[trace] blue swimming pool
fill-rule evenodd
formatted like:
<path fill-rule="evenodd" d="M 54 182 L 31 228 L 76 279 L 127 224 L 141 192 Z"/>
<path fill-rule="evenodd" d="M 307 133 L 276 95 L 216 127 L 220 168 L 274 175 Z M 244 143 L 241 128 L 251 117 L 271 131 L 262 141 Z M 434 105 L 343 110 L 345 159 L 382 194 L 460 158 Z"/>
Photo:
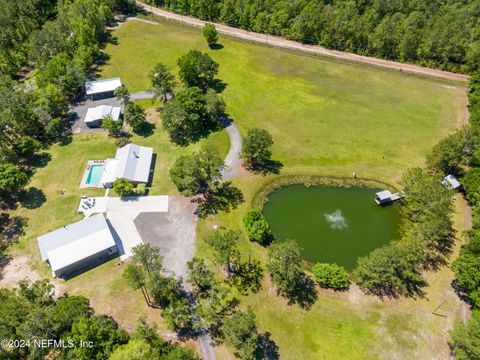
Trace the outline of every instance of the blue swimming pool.
<path fill-rule="evenodd" d="M 100 183 L 104 167 L 103 163 L 102 165 L 91 165 L 86 181 L 86 184 L 93 185 L 98 184 Z"/>

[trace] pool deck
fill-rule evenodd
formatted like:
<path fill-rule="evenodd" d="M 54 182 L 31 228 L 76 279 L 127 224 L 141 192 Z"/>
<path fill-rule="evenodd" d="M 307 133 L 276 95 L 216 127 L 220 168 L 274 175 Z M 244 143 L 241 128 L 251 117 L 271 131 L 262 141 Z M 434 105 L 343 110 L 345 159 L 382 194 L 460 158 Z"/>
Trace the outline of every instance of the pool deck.
<path fill-rule="evenodd" d="M 107 160 L 89 160 L 86 165 L 85 168 L 81 181 L 80 186 L 80 188 L 103 188 L 103 186 L 101 183 L 95 184 L 88 184 L 87 181 L 90 169 L 91 166 L 98 165 L 104 165 L 106 161 Z"/>

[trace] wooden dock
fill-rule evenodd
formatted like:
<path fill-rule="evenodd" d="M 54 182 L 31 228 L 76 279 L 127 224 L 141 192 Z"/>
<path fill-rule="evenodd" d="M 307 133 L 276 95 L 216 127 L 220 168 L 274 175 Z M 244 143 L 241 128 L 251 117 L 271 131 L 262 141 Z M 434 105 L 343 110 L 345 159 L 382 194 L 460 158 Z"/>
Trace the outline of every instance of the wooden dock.
<path fill-rule="evenodd" d="M 377 205 L 386 205 L 403 198 L 405 196 L 402 192 L 392 193 L 387 190 L 386 190 L 376 193 L 375 200 L 375 201 Z"/>

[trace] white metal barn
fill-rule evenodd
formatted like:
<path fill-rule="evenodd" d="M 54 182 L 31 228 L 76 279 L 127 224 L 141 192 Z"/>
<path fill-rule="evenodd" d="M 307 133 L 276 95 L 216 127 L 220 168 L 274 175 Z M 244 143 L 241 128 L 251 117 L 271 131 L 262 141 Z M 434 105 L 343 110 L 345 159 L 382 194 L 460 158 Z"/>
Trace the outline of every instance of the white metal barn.
<path fill-rule="evenodd" d="M 55 276 L 60 277 L 68 277 L 101 263 L 117 252 L 117 246 L 103 214 L 97 214 L 41 236 L 37 239 L 40 251 L 42 261 L 48 262 Z"/>

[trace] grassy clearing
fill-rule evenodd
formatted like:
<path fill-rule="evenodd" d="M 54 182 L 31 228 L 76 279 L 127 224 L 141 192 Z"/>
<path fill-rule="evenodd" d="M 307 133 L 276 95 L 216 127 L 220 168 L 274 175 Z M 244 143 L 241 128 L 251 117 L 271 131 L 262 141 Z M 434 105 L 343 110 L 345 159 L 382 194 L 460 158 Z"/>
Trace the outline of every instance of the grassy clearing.
<path fill-rule="evenodd" d="M 387 70 L 324 58 L 313 57 L 224 37 L 219 38 L 224 49 L 210 50 L 198 29 L 181 26 L 173 22 L 159 22 L 158 26 L 131 20 L 112 33 L 119 44 L 109 44 L 104 51 L 111 57 L 101 69 L 101 77 L 119 76 L 132 92 L 149 88 L 148 73 L 158 61 L 177 71 L 176 60 L 192 48 L 208 52 L 220 65 L 219 77 L 226 85 L 223 95 L 227 103 L 227 110 L 242 132 L 251 127 L 257 126 L 269 129 L 275 141 L 274 157 L 285 164 L 284 173 L 349 177 L 354 170 L 361 177 L 396 183 L 406 168 L 423 163 L 425 155 L 438 140 L 464 122 L 465 90 L 462 86 Z"/>
<path fill-rule="evenodd" d="M 33 269 L 46 278 L 51 278 L 49 267 L 41 262 L 36 237 L 47 232 L 81 219 L 81 215 L 76 214 L 79 199 L 81 195 L 100 196 L 104 194 L 104 189 L 80 189 L 79 186 L 87 161 L 93 159 L 104 159 L 115 155 L 114 140 L 102 133 L 76 135 L 72 137 L 72 142 L 66 145 L 54 145 L 44 155 L 51 158 L 46 166 L 37 170 L 28 187 L 40 189 L 47 200 L 39 207 L 31 210 L 21 206 L 13 213 L 27 218 L 29 222 L 19 243 L 11 248 L 12 254 L 26 255 L 30 258 Z M 164 330 L 159 310 L 146 308 L 141 292 L 132 292 L 122 277 L 122 265 L 117 265 L 119 259 L 115 259 L 65 282 L 54 280 L 60 289 L 71 294 L 80 294 L 89 297 L 97 312 L 109 314 L 129 329 L 133 329 L 138 317 L 143 314 L 160 325 L 160 330 Z M 226 132 L 218 132 L 194 145 L 186 147 L 179 147 L 171 144 L 166 133 L 161 129 L 158 113 L 149 100 L 140 102 L 140 104 L 147 107 L 148 119 L 157 126 L 152 135 L 145 137 L 133 136 L 131 140 L 137 144 L 154 147 L 154 151 L 157 155 L 153 181 L 149 194 L 176 194 L 176 189 L 169 177 L 169 169 L 178 156 L 194 151 L 207 142 L 216 146 L 224 157 L 228 151 L 229 141 Z M 65 196 L 60 195 L 62 188 L 66 189 Z"/>
<path fill-rule="evenodd" d="M 285 164 L 282 174 L 348 177 L 354 170 L 359 176 L 397 185 L 402 172 L 409 167 L 422 164 L 425 155 L 439 139 L 464 122 L 465 89 L 457 85 L 354 64 L 312 57 L 222 37 L 223 50 L 209 50 L 199 30 L 161 22 L 157 26 L 131 21 L 113 32 L 119 44 L 107 46 L 106 52 L 111 58 L 101 70 L 102 77 L 119 76 L 132 92 L 148 88 L 148 73 L 155 63 L 160 61 L 173 68 L 178 57 L 194 47 L 209 52 L 220 65 L 220 77 L 227 85 L 223 93 L 230 115 L 243 133 L 252 126 L 266 127 L 275 139 L 274 157 Z M 460 316 L 460 306 L 449 286 L 453 274 L 446 268 L 437 273 L 427 275 L 430 283 L 427 299 L 416 301 L 406 299 L 382 302 L 363 295 L 355 288 L 345 293 L 321 291 L 318 302 L 309 312 L 287 304 L 270 292 L 268 281 L 258 294 L 242 298 L 242 306 L 253 305 L 260 329 L 269 332 L 280 347 L 281 356 L 288 359 L 449 358 L 446 344 L 447 330 L 454 319 Z M 22 241 L 13 250 L 31 255 L 37 270 L 48 277 L 48 266 L 40 264 L 35 237 L 79 218 L 75 213 L 79 195 L 100 193 L 92 190 L 79 191 L 78 186 L 87 159 L 111 157 L 115 151 L 112 139 L 100 134 L 75 136 L 68 146 L 54 146 L 49 152 L 52 158 L 47 166 L 38 170 L 30 185 L 43 190 L 48 201 L 37 209 L 18 208 L 17 214 L 28 217 L 30 222 Z M 149 314 L 139 293 L 132 293 L 123 281 L 114 260 L 61 285 L 69 292 L 88 295 L 98 311 L 112 314 L 127 326 L 131 326 L 141 312 L 146 312 L 150 319 L 160 322 L 159 313 Z M 255 194 L 274 178 L 252 175 L 233 181 L 244 193 L 246 202 L 235 211 L 200 221 L 198 232 L 197 253 L 209 259 L 209 250 L 202 241 L 203 235 L 215 225 L 242 228 L 241 221 Z M 155 147 L 158 154 L 151 194 L 177 192 L 168 178 L 168 170 L 176 157 L 196 149 L 200 144 L 181 149 L 170 144 L 165 133 L 158 126 L 154 134 L 146 138 L 133 138 L 134 142 Z M 264 249 L 243 239 L 240 245 L 244 257 L 251 248 L 254 257 L 264 260 L 267 254 Z M 207 141 L 215 144 L 225 154 L 229 145 L 225 132 L 212 134 Z M 433 316 L 430 312 L 446 298 L 448 303 L 441 309 L 447 318 Z M 158 124 L 158 113 L 150 107 L 148 117 Z M 458 205 L 457 228 L 461 229 L 462 205 Z M 231 357 L 222 346 L 218 350 L 220 359 Z M 66 196 L 60 196 L 61 187 L 67 188 Z"/>
<path fill-rule="evenodd" d="M 176 70 L 175 60 L 193 47 L 208 52 L 220 65 L 220 77 L 227 85 L 223 93 L 230 115 L 243 133 L 250 127 L 257 126 L 267 128 L 274 137 L 274 158 L 284 163 L 282 174 L 349 177 L 354 170 L 359 176 L 399 186 L 399 179 L 405 169 L 423 164 L 425 156 L 438 140 L 464 123 L 465 90 L 462 86 L 371 67 L 303 55 L 222 37 L 220 41 L 224 48 L 220 50 L 208 50 L 199 30 L 160 21 L 158 26 L 131 21 L 114 32 L 119 45 L 109 45 L 105 51 L 112 57 L 102 69 L 102 77 L 119 75 L 132 91 L 148 88 L 148 71 L 156 62 L 162 62 Z M 438 272 L 426 274 L 430 286 L 425 299 L 418 300 L 406 299 L 382 301 L 364 295 L 355 287 L 343 293 L 321 290 L 316 304 L 309 312 L 288 304 L 272 292 L 267 279 L 260 293 L 242 298 L 242 306 L 250 305 L 254 308 L 261 331 L 270 331 L 280 348 L 281 357 L 289 359 L 371 359 L 448 358 L 447 336 L 453 320 L 462 317 L 465 311 L 451 289 L 452 273 L 447 267 Z M 210 259 L 210 249 L 202 240 L 205 234 L 218 225 L 242 229 L 242 217 L 259 191 L 276 177 L 251 175 L 233 181 L 244 193 L 246 202 L 235 211 L 201 221 L 198 230 L 197 254 Z M 265 261 L 266 250 L 243 239 L 239 245 L 245 259 L 250 249 L 255 257 Z M 461 232 L 464 203 L 457 198 L 456 228 Z M 228 349 L 221 347 L 217 349 L 219 359 L 230 357 Z M 445 300 L 439 312 L 447 317 L 433 315 L 432 311 Z M 130 57 L 121 56 L 128 52 Z"/>

